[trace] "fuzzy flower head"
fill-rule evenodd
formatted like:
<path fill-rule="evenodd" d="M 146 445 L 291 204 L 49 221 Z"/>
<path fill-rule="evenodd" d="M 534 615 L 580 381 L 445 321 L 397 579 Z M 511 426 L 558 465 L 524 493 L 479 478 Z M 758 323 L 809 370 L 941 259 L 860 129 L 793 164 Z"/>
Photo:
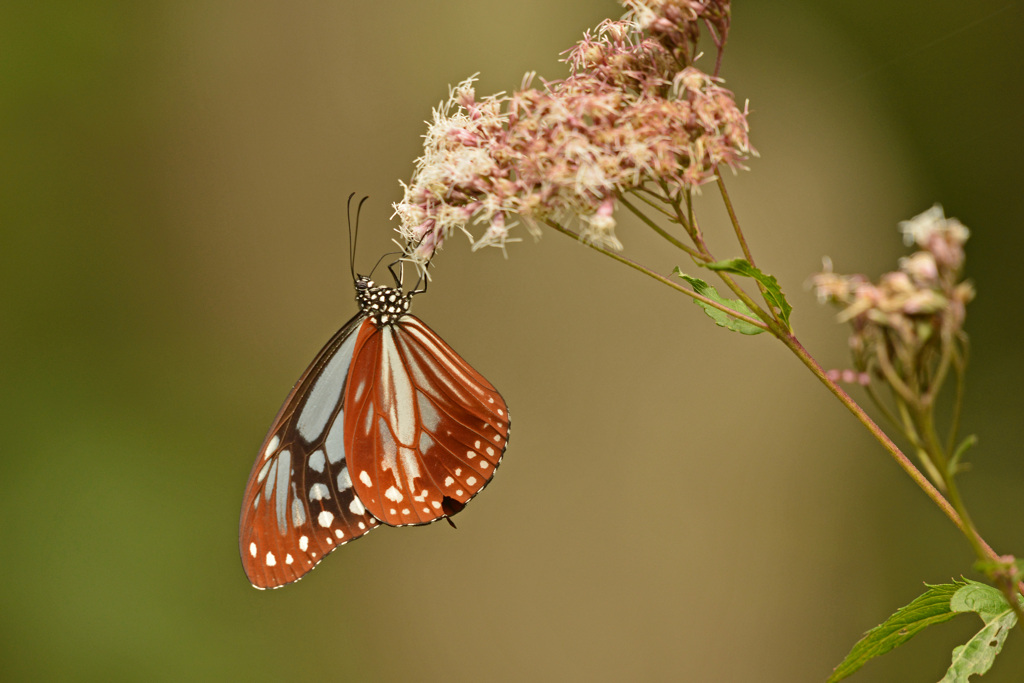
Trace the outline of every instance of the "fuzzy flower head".
<path fill-rule="evenodd" d="M 711 37 L 719 51 L 724 47 L 731 19 L 731 3 L 727 1 L 710 0 L 625 0 L 622 4 L 629 8 L 626 18 L 634 20 L 646 32 L 655 37 L 670 50 L 674 57 L 686 64 L 691 64 L 696 57 L 701 24 L 705 25 L 711 32 Z"/>
<path fill-rule="evenodd" d="M 474 247 L 505 246 L 517 217 L 533 232 L 545 221 L 578 220 L 582 239 L 607 249 L 622 249 L 613 215 L 617 197 L 648 182 L 678 194 L 714 180 L 721 165 L 739 170 L 754 152 L 749 143 L 746 113 L 717 79 L 692 66 L 700 26 L 712 26 L 717 44 L 723 45 L 728 26 L 728 2 L 645 1 L 624 3 L 632 10 L 620 21 L 605 21 L 568 52 L 569 78 L 532 87 L 533 75 L 528 75 L 521 90 L 509 95 L 477 98 L 471 78 L 458 85 L 434 112 L 416 168 L 402 201 L 395 205 L 407 259 L 423 267 L 451 233 L 459 229 L 470 237 Z"/>
<path fill-rule="evenodd" d="M 941 206 L 937 205 L 913 219 L 899 223 L 907 244 L 915 244 L 923 249 L 900 259 L 898 270 L 883 275 L 876 284 L 863 275 L 839 275 L 833 272 L 831 262 L 826 259 L 824 271 L 813 277 L 811 283 L 820 301 L 833 303 L 842 309 L 837 318 L 853 326 L 851 341 L 856 368 L 861 371 L 874 371 L 883 366 L 896 368 L 897 374 L 920 377 L 920 365 L 925 359 L 941 356 L 928 351 L 964 338 L 963 328 L 967 303 L 974 297 L 974 290 L 969 282 L 961 280 L 964 256 L 963 245 L 970 233 L 958 220 L 944 218 Z"/>
<path fill-rule="evenodd" d="M 938 263 L 949 269 L 956 271 L 962 266 L 964 258 L 964 245 L 970 235 L 969 230 L 958 219 L 945 217 L 943 207 L 939 204 L 935 204 L 929 209 L 910 220 L 900 222 L 899 227 L 907 246 L 916 245 L 930 252 Z"/>

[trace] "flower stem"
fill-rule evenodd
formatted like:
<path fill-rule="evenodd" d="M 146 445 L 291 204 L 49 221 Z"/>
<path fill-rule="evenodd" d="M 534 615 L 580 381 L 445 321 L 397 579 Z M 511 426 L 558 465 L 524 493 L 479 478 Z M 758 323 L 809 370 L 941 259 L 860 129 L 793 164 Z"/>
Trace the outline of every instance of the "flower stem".
<path fill-rule="evenodd" d="M 543 219 L 544 224 L 561 233 L 585 244 L 589 247 L 635 270 L 696 300 L 720 310 L 737 319 L 748 323 L 766 331 L 770 331 L 769 326 L 759 319 L 742 314 L 720 303 L 701 295 L 682 285 L 630 259 L 592 243 L 582 240 L 579 234 L 548 219 Z"/>
<path fill-rule="evenodd" d="M 964 522 L 953 507 L 939 491 L 866 413 L 840 386 L 828 378 L 825 372 L 821 367 L 792 334 L 786 334 L 781 340 L 811 371 L 826 387 L 882 445 L 890 453 L 897 463 L 956 526 L 966 533 Z M 997 556 L 989 547 L 992 559 Z"/>
<path fill-rule="evenodd" d="M 738 221 L 738 219 L 721 175 L 720 168 L 716 166 L 716 180 L 736 236 L 737 240 L 740 245 L 746 260 L 752 265 L 756 265 L 754 259 Z"/>
<path fill-rule="evenodd" d="M 835 382 L 829 379 L 826 373 L 794 335 L 773 319 L 760 320 L 749 317 L 700 295 L 639 263 L 597 245 L 584 241 L 587 246 L 692 298 L 719 309 L 736 318 L 770 332 L 792 351 L 797 357 L 882 445 L 904 471 L 969 540 L 979 559 L 998 562 L 999 556 L 974 527 L 964 509 L 958 492 L 954 493 L 955 505 L 942 494 L 856 402 Z M 583 241 L 579 234 L 545 218 L 544 223 L 553 229 L 578 241 Z M 1024 613 L 1012 598 L 1012 586 L 1006 587 L 1001 586 L 1024 628 Z M 749 305 L 753 303 L 730 278 L 726 281 L 734 290 L 738 289 Z M 1016 587 L 1024 595 L 1024 581 Z M 759 315 L 766 314 L 752 306 Z"/>
<path fill-rule="evenodd" d="M 694 260 L 701 261 L 707 261 L 704 257 L 688 246 L 670 234 L 629 202 L 623 196 L 619 196 L 619 202 L 635 215 L 649 227 L 671 244 L 690 255 Z"/>

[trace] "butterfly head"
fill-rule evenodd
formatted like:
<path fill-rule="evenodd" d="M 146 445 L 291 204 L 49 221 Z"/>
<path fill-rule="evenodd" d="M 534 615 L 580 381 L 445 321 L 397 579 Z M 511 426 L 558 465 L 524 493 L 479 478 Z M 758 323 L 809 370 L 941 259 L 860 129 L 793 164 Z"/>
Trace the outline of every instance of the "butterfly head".
<path fill-rule="evenodd" d="M 398 287 L 377 286 L 368 276 L 361 276 L 355 281 L 356 293 L 356 299 L 362 312 L 369 317 L 377 327 L 393 324 L 409 311 L 412 295 L 416 292 L 405 293 Z"/>

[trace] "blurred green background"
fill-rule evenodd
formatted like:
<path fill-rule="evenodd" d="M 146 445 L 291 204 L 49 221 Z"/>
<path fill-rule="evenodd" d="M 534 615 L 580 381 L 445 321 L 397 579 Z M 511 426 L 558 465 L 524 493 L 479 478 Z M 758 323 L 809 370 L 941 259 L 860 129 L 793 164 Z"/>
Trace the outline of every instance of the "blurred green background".
<path fill-rule="evenodd" d="M 0 339 L 4 443 L 0 474 L 0 662 L 5 680 L 609 680 L 822 681 L 862 632 L 933 584 L 970 572 L 972 558 L 963 539 L 852 419 L 778 343 L 716 330 L 687 300 L 556 234 L 473 255 L 458 237 L 440 255 L 430 294 L 416 300 L 416 312 L 502 390 L 515 418 L 514 438 L 492 486 L 459 517 L 459 525 L 379 531 L 340 551 L 297 585 L 267 593 L 249 587 L 236 554 L 240 496 L 258 447 L 282 399 L 318 348 L 354 311 L 343 210 L 348 193 L 370 194 L 357 262 L 364 272 L 390 244 L 390 208 L 418 153 L 425 120 L 450 85 L 479 70 L 481 94 L 516 88 L 528 69 L 552 79 L 565 74 L 556 56 L 619 6 L 607 0 L 398 2 L 6 2 L 0 5 Z M 729 186 L 760 264 L 777 275 L 796 306 L 796 329 L 825 367 L 844 367 L 846 333 L 802 286 L 827 253 L 841 272 L 882 273 L 904 252 L 895 225 L 939 201 L 973 230 L 967 266 L 980 294 L 968 315 L 974 356 L 964 428 L 982 436 L 963 486 L 976 521 L 997 550 L 1024 554 L 1020 313 L 1024 204 L 1024 18 L 1017 2 L 738 1 L 723 74 L 740 100 L 750 98 L 753 141 L 763 156 Z M 981 624 L 969 615 L 924 634 L 861 672 L 858 681 L 932 681 L 942 677 L 952 648 Z M 631 254 L 664 272 L 683 262 L 625 216 L 619 234 Z M 1024 637 L 1014 632 L 987 683 L 1024 677 Z M 735 254 L 710 191 L 701 214 L 723 257 Z"/>

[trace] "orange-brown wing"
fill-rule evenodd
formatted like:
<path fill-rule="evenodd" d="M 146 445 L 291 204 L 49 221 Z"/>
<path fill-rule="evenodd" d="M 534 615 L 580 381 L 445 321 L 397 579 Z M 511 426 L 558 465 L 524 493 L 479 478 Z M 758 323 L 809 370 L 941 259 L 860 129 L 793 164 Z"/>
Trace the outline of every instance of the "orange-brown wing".
<path fill-rule="evenodd" d="M 363 326 L 375 327 L 361 313 L 347 323 L 319 353 L 289 394 L 270 429 L 251 472 L 243 498 L 240 521 L 239 542 L 243 567 L 251 583 L 258 588 L 275 588 L 301 578 L 335 548 L 364 534 L 378 525 L 378 521 L 368 513 L 352 487 L 346 456 L 343 433 L 345 421 L 343 400 L 357 334 Z"/>
<path fill-rule="evenodd" d="M 345 446 L 354 492 L 372 516 L 389 525 L 425 524 L 456 513 L 490 481 L 507 445 L 510 427 L 507 405 L 495 388 L 420 320 L 405 314 L 398 322 L 378 328 L 367 324 L 358 332 L 345 399 Z"/>

